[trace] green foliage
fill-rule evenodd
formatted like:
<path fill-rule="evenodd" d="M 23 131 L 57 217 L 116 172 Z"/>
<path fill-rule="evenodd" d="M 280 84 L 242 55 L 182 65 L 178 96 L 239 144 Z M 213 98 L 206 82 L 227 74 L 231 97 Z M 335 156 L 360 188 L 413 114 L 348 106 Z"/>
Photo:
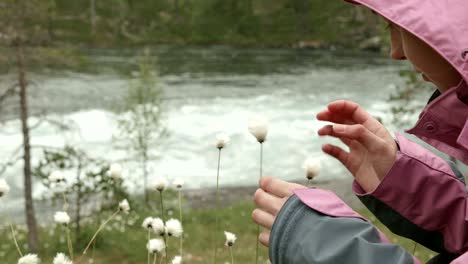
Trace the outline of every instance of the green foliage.
<path fill-rule="evenodd" d="M 140 57 L 139 68 L 136 79 L 130 81 L 126 97 L 123 111 L 118 120 L 118 133 L 115 138 L 117 147 L 129 150 L 141 163 L 143 173 L 145 194 L 146 194 L 148 173 L 148 161 L 152 158 L 150 153 L 156 149 L 156 144 L 167 134 L 161 123 L 162 105 L 162 88 L 158 79 L 158 74 L 154 67 L 154 62 L 149 49 L 145 49 Z M 146 200 L 149 198 L 145 195 Z"/>
<path fill-rule="evenodd" d="M 74 194 L 81 193 L 81 204 L 84 204 L 95 198 L 100 197 L 112 204 L 113 204 L 128 196 L 121 183 L 122 182 L 113 180 L 108 174 L 109 169 L 109 165 L 107 161 L 102 160 L 89 157 L 85 152 L 74 147 L 66 146 L 62 149 L 43 149 L 43 157 L 33 169 L 33 175 L 39 178 L 46 187 L 52 190 L 56 187 L 54 183 L 49 182 L 48 178 L 51 173 L 55 171 L 59 171 L 73 173 L 76 178 L 72 181 L 65 183 L 66 187 L 65 194 Z M 62 197 L 55 196 L 55 198 L 61 199 Z"/>
<path fill-rule="evenodd" d="M 32 0 L 38 8 L 32 8 L 35 12 L 29 12 L 21 25 L 24 32 L 28 31 L 30 43 L 51 45 L 57 43 L 106 46 L 153 44 L 160 43 L 252 45 L 257 46 L 291 46 L 300 41 L 315 41 L 324 45 L 339 44 L 349 46 L 379 33 L 375 24 L 375 15 L 359 11 L 366 9 L 353 6 L 342 1 L 314 0 L 205 0 L 201 1 L 185 0 L 137 0 L 111 0 L 107 1 L 95 0 L 96 8 L 95 27 L 92 31 L 91 9 L 89 0 L 70 1 L 60 0 Z M 5 21 L 18 21 L 13 12 L 2 12 L 9 15 L 4 19 L 0 18 L 0 26 Z M 23 8 L 13 5 L 15 0 L 5 0 L 17 14 Z M 18 0 L 28 7 L 33 5 L 24 0 Z M 7 36 L 13 35 L 10 31 Z M 38 31 L 42 32 L 39 36 Z"/>
<path fill-rule="evenodd" d="M 121 181 L 112 179 L 108 174 L 109 168 L 108 162 L 90 157 L 83 151 L 70 146 L 66 146 L 62 149 L 43 150 L 43 157 L 39 162 L 32 170 L 32 175 L 40 179 L 44 186 L 46 186 L 50 191 L 45 198 L 50 198 L 54 204 L 63 203 L 63 195 L 67 196 L 68 203 L 72 205 L 73 211 L 75 216 L 76 235 L 80 237 L 80 220 L 86 215 L 93 213 L 89 208 L 84 209 L 84 205 L 88 204 L 92 201 L 101 201 L 94 204 L 101 208 L 114 208 L 117 203 L 128 196 L 127 192 L 122 185 Z M 75 179 L 68 178 L 68 181 L 64 183 L 64 186 L 58 186 L 48 180 L 49 175 L 55 171 L 59 171 L 75 175 Z"/>
<path fill-rule="evenodd" d="M 162 112 L 162 88 L 159 82 L 158 74 L 154 67 L 154 61 L 148 49 L 146 49 L 140 57 L 139 66 L 139 71 L 136 72 L 136 79 L 130 80 L 124 104 L 123 113 L 118 120 L 119 128 L 119 133 L 116 139 L 124 139 L 124 142 L 117 142 L 120 147 L 129 148 L 137 153 L 139 156 L 148 154 L 149 148 L 155 144 L 157 139 L 164 133 L 161 127 L 160 121 Z"/>
<path fill-rule="evenodd" d="M 239 238 L 234 246 L 234 254 L 236 263 L 251 263 L 255 254 L 256 232 L 256 226 L 252 221 L 250 215 L 255 206 L 249 201 L 244 201 L 231 206 L 218 209 L 185 210 L 183 223 L 185 236 L 184 249 L 186 262 L 195 264 L 210 263 L 213 258 L 213 227 L 215 223 L 214 215 L 218 212 L 222 229 L 236 234 Z M 138 263 L 146 263 L 146 251 L 145 246 L 148 233 L 140 226 L 146 216 L 159 217 L 158 213 L 143 207 L 136 207 L 132 204 L 132 212 L 128 215 L 123 215 L 110 223 L 106 229 L 98 236 L 94 252 L 90 250 L 87 256 L 94 256 L 96 263 L 119 263 L 123 264 Z M 43 263 L 50 263 L 57 250 L 66 251 L 66 247 L 62 233 L 47 227 L 41 231 L 42 248 L 39 254 Z M 91 216 L 87 220 L 88 224 L 83 228 L 81 243 L 75 245 L 77 255 L 82 252 L 77 248 L 82 249 L 97 229 L 101 220 L 108 218 L 112 211 L 104 211 Z M 414 247 L 414 242 L 393 234 L 386 228 L 366 209 L 361 209 L 359 213 L 374 223 L 393 243 L 401 245 L 412 254 Z M 18 258 L 12 242 L 9 238 L 8 243 L 0 249 L 0 255 L 5 263 L 16 263 Z M 422 263 L 427 262 L 435 253 L 419 245 L 416 249 L 416 255 Z M 220 245 L 218 254 L 220 262 L 230 261 L 228 250 Z M 169 242 L 169 252 L 171 256 L 177 254 L 177 241 L 172 238 Z M 8 238 L 8 229 L 0 229 L 0 237 Z M 261 247 L 263 260 L 269 256 L 266 248 Z M 24 231 L 19 230 L 20 244 L 24 243 Z M 223 245 L 224 237 L 222 232 L 216 237 Z"/>

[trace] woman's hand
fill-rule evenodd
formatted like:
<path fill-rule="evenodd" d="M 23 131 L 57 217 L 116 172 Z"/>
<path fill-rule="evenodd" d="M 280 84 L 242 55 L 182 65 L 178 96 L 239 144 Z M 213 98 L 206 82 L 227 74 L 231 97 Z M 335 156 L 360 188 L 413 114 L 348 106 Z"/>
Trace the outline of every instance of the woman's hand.
<path fill-rule="evenodd" d="M 259 234 L 259 241 L 264 245 L 268 247 L 269 243 L 270 232 L 277 215 L 286 201 L 292 194 L 294 189 L 302 189 L 307 187 L 298 184 L 286 182 L 281 180 L 270 177 L 262 177 L 260 181 L 260 188 L 255 192 L 254 201 L 259 208 L 255 209 L 252 213 L 252 217 L 255 222 L 265 228 L 266 230 Z"/>
<path fill-rule="evenodd" d="M 337 146 L 329 144 L 322 145 L 323 151 L 337 159 L 350 171 L 357 181 L 366 192 L 371 192 L 375 190 L 392 166 L 396 159 L 397 145 L 393 138 L 383 125 L 374 118 L 355 102 L 341 100 L 330 103 L 327 107 L 327 109 L 317 114 L 317 119 L 323 121 L 327 121 L 334 124 L 322 127 L 317 133 L 321 136 L 330 136 L 338 138 L 350 148 L 348 152 Z"/>

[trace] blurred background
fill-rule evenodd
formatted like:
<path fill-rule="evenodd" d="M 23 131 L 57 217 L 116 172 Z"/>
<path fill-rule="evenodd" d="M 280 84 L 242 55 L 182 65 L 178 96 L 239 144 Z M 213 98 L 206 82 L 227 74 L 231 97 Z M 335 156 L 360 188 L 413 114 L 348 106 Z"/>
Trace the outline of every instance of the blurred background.
<path fill-rule="evenodd" d="M 318 138 L 315 131 L 325 124 L 315 120 L 315 114 L 333 100 L 346 99 L 358 102 L 392 131 L 410 128 L 435 88 L 421 81 L 406 63 L 388 59 L 388 37 L 384 22 L 364 8 L 336 0 L 59 0 L 0 0 L 0 178 L 6 179 L 12 189 L 9 195 L 1 200 L 0 210 L 18 223 L 27 223 L 24 241 L 32 251 L 45 250 L 35 227 L 37 221 L 46 229 L 50 224 L 50 216 L 57 208 L 57 195 L 53 192 L 47 178 L 55 169 L 65 173 L 69 193 L 78 228 L 81 214 L 85 217 L 96 211 L 100 212 L 122 197 L 132 196 L 139 203 L 153 199 L 145 190 L 152 179 L 162 176 L 172 180 L 179 177 L 185 180 L 186 200 L 207 203 L 215 185 L 218 153 L 213 143 L 218 132 L 226 132 L 232 139 L 223 151 L 220 184 L 231 193 L 231 205 L 239 197 L 250 197 L 258 180 L 258 144 L 246 129 L 249 117 L 260 114 L 270 120 L 268 138 L 264 146 L 264 174 L 305 183 L 305 174 L 300 166 L 307 157 L 320 161 L 322 169 L 315 182 L 344 190 L 345 198 L 352 195 L 348 189 L 351 176 L 339 163 L 321 152 L 320 146 L 331 139 Z M 123 183 L 116 187 L 108 178 L 109 165 L 118 162 L 123 168 Z M 0 247 L 0 258 L 16 254 Z M 82 235 L 79 230 L 75 233 L 77 242 Z M 244 216 L 251 214 L 244 208 Z"/>

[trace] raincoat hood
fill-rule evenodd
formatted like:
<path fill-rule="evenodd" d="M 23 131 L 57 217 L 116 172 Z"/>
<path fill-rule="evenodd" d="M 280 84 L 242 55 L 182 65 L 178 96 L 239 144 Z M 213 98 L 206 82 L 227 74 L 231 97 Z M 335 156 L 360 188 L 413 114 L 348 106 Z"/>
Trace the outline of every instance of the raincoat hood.
<path fill-rule="evenodd" d="M 457 69 L 467 83 L 468 81 L 468 0 L 453 0 L 449 1 L 435 0 L 346 0 L 346 1 L 366 6 L 392 22 L 416 36 L 433 48 Z"/>
<path fill-rule="evenodd" d="M 450 89 L 441 94 L 437 90 L 432 99 L 420 115 L 418 121 L 414 127 L 405 131 L 418 137 L 439 150 L 459 160 L 468 165 L 468 11 L 468 0 L 345 0 L 353 3 L 363 5 L 376 12 L 388 20 L 416 36 L 434 49 L 460 73 L 463 79 L 457 86 Z"/>

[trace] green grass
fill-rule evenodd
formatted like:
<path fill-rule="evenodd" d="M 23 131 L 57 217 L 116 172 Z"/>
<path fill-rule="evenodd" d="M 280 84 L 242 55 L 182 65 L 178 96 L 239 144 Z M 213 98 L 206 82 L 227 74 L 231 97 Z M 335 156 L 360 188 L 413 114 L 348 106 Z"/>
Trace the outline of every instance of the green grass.
<path fill-rule="evenodd" d="M 93 256 L 96 263 L 146 263 L 147 255 L 145 246 L 147 234 L 140 225 L 146 216 L 159 216 L 156 211 L 142 208 L 134 208 L 131 214 L 120 216 L 109 224 L 110 230 L 105 229 L 99 235 L 94 249 L 88 251 L 87 257 Z M 220 224 L 220 230 L 216 234 L 219 249 L 218 256 L 218 263 L 226 263 L 231 261 L 228 249 L 224 245 L 224 230 L 234 233 L 239 237 L 234 247 L 235 263 L 254 263 L 256 236 L 257 227 L 251 220 L 251 212 L 254 207 L 251 202 L 245 201 L 219 210 Z M 192 210 L 184 213 L 183 224 L 185 233 L 184 252 L 185 263 L 213 263 L 213 239 L 215 235 L 215 209 L 204 209 L 202 210 Z M 59 227 L 49 226 L 41 230 L 41 247 L 40 256 L 43 263 L 50 263 L 57 251 L 68 253 L 63 229 Z M 112 214 L 111 210 L 94 215 L 88 220 L 92 223 L 83 227 L 78 245 L 74 245 L 76 250 L 75 255 L 80 255 L 83 249 L 97 228 L 99 223 Z M 9 264 L 17 262 L 18 255 L 6 229 L 1 232 L 0 258 Z M 415 244 L 410 240 L 402 238 L 391 233 L 366 210 L 360 210 L 361 214 L 375 223 L 387 236 L 393 242 L 401 245 L 412 253 Z M 418 244 L 416 255 L 423 263 L 436 254 Z M 179 241 L 173 238 L 169 242 L 169 253 L 171 257 L 177 254 Z M 18 230 L 20 245 L 25 245 L 25 231 Z M 267 263 L 267 248 L 261 247 L 262 263 Z M 174 210 L 171 215 L 178 218 L 178 211 Z M 86 260 L 79 263 L 88 263 Z"/>

